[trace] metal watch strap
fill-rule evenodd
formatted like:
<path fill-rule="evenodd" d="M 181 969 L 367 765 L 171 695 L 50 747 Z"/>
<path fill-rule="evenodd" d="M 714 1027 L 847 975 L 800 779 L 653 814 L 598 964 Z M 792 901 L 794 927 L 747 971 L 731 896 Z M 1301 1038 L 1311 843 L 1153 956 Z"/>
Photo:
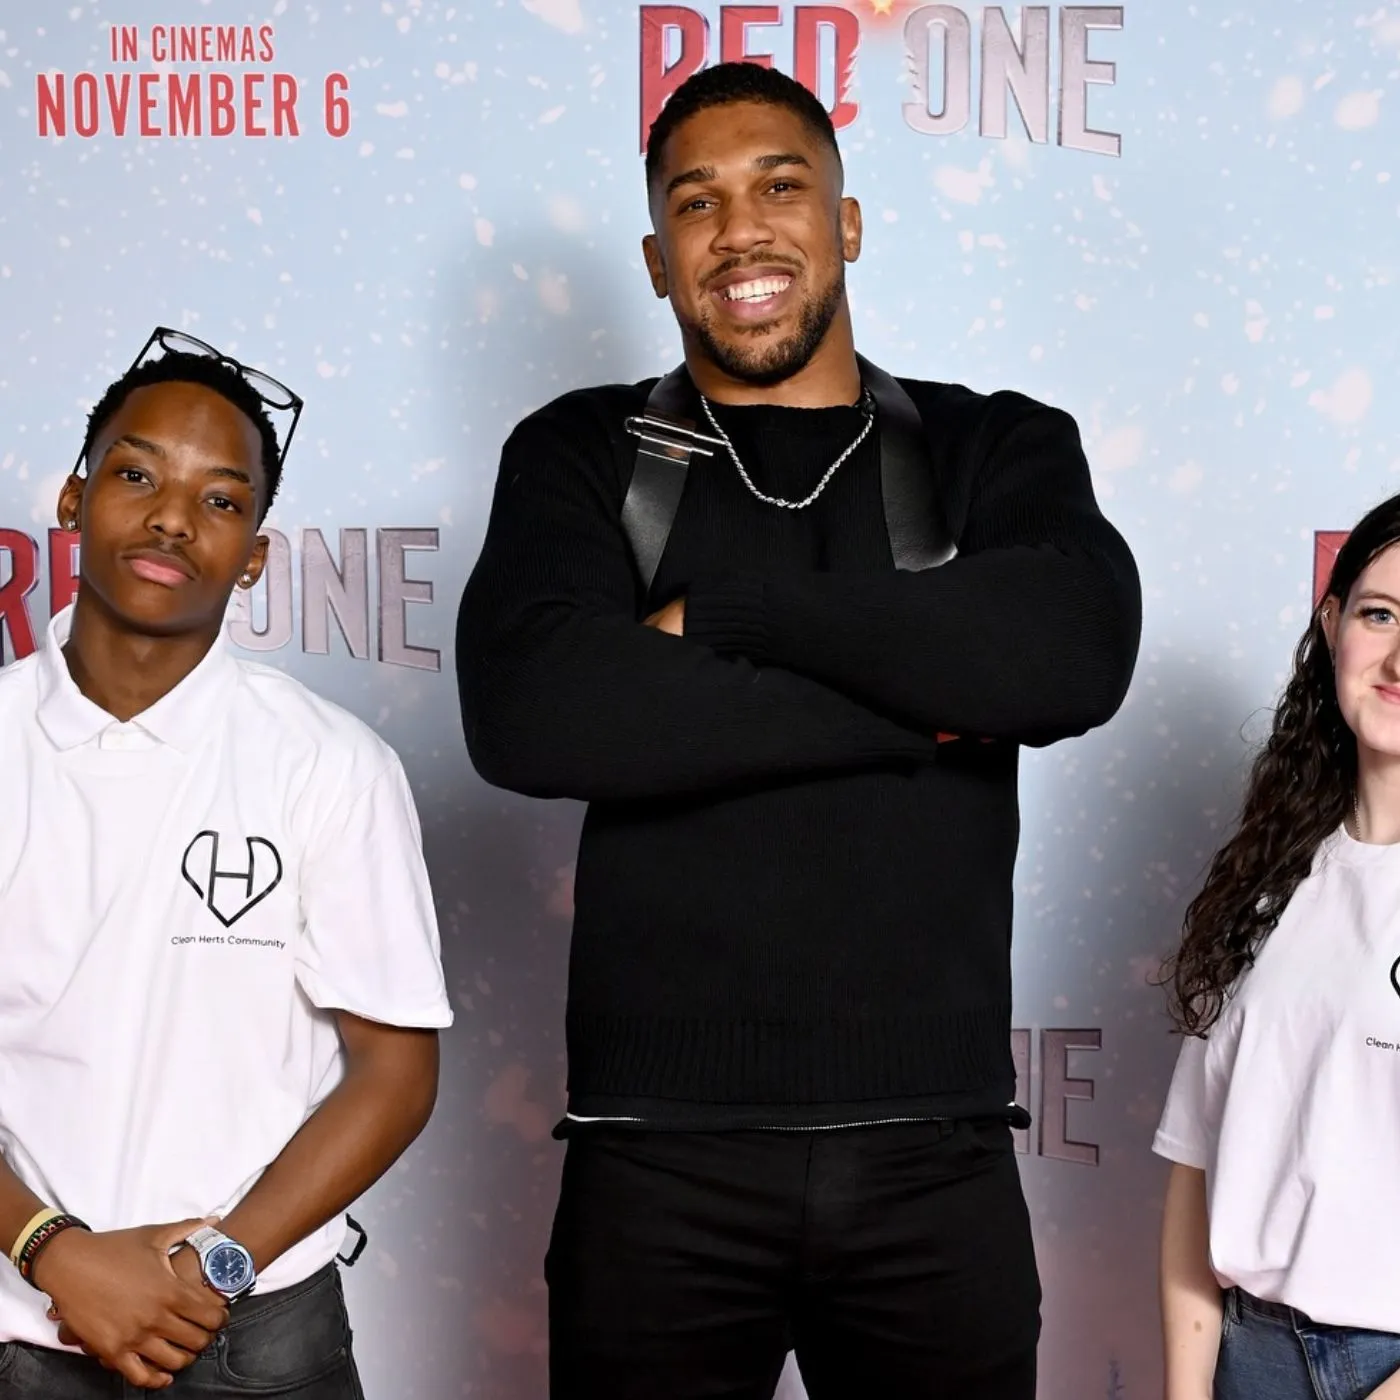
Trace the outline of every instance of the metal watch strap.
<path fill-rule="evenodd" d="M 227 1238 L 222 1232 L 210 1225 L 203 1225 L 186 1237 L 185 1242 L 199 1253 L 216 1241 Z"/>

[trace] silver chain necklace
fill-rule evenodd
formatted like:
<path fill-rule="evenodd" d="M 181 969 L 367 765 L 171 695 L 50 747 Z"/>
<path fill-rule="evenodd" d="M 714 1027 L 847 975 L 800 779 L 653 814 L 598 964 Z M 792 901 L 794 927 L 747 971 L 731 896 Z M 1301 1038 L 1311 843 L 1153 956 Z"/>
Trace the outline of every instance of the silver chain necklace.
<path fill-rule="evenodd" d="M 709 423 L 725 446 L 744 483 L 753 496 L 765 504 L 791 510 L 805 509 L 816 501 L 839 468 L 860 445 L 868 434 L 874 420 L 872 400 L 868 390 L 863 390 L 860 403 L 866 419 L 856 437 L 831 465 L 811 493 L 803 500 L 793 501 L 767 495 L 758 489 L 746 470 L 728 435 L 717 421 L 707 398 L 701 394 L 701 403 Z"/>

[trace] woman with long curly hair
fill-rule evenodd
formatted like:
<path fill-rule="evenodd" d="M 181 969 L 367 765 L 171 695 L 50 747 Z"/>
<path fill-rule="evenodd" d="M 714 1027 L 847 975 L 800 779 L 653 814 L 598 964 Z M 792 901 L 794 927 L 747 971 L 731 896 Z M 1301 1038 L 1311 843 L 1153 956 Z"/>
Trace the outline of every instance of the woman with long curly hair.
<path fill-rule="evenodd" d="M 1400 496 L 1362 518 L 1337 556 L 1326 593 L 1303 636 L 1267 742 L 1253 764 L 1237 829 L 1213 859 L 1203 888 L 1187 910 L 1182 944 L 1169 966 L 1173 1019 L 1186 1037 L 1153 1149 L 1173 1162 L 1164 1215 L 1161 1272 L 1168 1400 L 1396 1400 L 1400 1395 Z"/>

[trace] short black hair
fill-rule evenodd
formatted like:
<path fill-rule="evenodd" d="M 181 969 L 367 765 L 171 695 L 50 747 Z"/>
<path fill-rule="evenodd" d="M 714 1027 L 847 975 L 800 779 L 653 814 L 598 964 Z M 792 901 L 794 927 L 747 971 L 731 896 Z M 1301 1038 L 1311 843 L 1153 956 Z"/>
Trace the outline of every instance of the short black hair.
<path fill-rule="evenodd" d="M 748 102 L 784 107 L 796 114 L 818 138 L 828 143 L 840 162 L 840 152 L 830 115 L 817 97 L 800 83 L 776 69 L 750 62 L 724 62 L 699 71 L 684 82 L 666 103 L 649 130 L 644 167 L 649 188 L 657 175 L 665 145 L 678 126 L 699 112 L 718 106 Z"/>
<path fill-rule="evenodd" d="M 276 495 L 281 478 L 281 451 L 274 426 L 259 395 L 235 368 L 211 356 L 172 351 L 133 367 L 108 387 L 89 414 L 80 460 L 86 461 L 96 438 L 135 390 L 157 384 L 176 382 L 197 384 L 217 393 L 246 415 L 258 429 L 265 483 L 265 494 L 258 517 L 260 524 Z"/>

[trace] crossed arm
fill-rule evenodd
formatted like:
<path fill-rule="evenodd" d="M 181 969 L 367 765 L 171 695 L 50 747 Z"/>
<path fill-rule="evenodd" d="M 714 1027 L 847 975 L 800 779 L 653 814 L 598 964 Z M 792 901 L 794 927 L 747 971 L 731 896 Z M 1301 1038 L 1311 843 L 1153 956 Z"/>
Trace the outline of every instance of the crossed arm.
<path fill-rule="evenodd" d="M 506 443 L 486 543 L 463 598 L 456 641 L 464 726 L 473 761 L 487 781 L 535 795 L 612 800 L 693 793 L 746 782 L 931 761 L 940 732 L 1041 744 L 1081 732 L 1108 719 L 1123 699 L 1136 653 L 1141 614 L 1137 575 L 1125 543 L 1098 512 L 1076 430 L 1068 416 L 1019 399 L 992 440 L 981 445 L 958 559 L 927 572 L 757 574 L 725 569 L 692 581 L 683 603 L 650 628 L 638 627 L 635 577 L 620 519 L 620 489 L 599 467 L 616 449 L 605 431 L 552 408 L 525 421 Z"/>

